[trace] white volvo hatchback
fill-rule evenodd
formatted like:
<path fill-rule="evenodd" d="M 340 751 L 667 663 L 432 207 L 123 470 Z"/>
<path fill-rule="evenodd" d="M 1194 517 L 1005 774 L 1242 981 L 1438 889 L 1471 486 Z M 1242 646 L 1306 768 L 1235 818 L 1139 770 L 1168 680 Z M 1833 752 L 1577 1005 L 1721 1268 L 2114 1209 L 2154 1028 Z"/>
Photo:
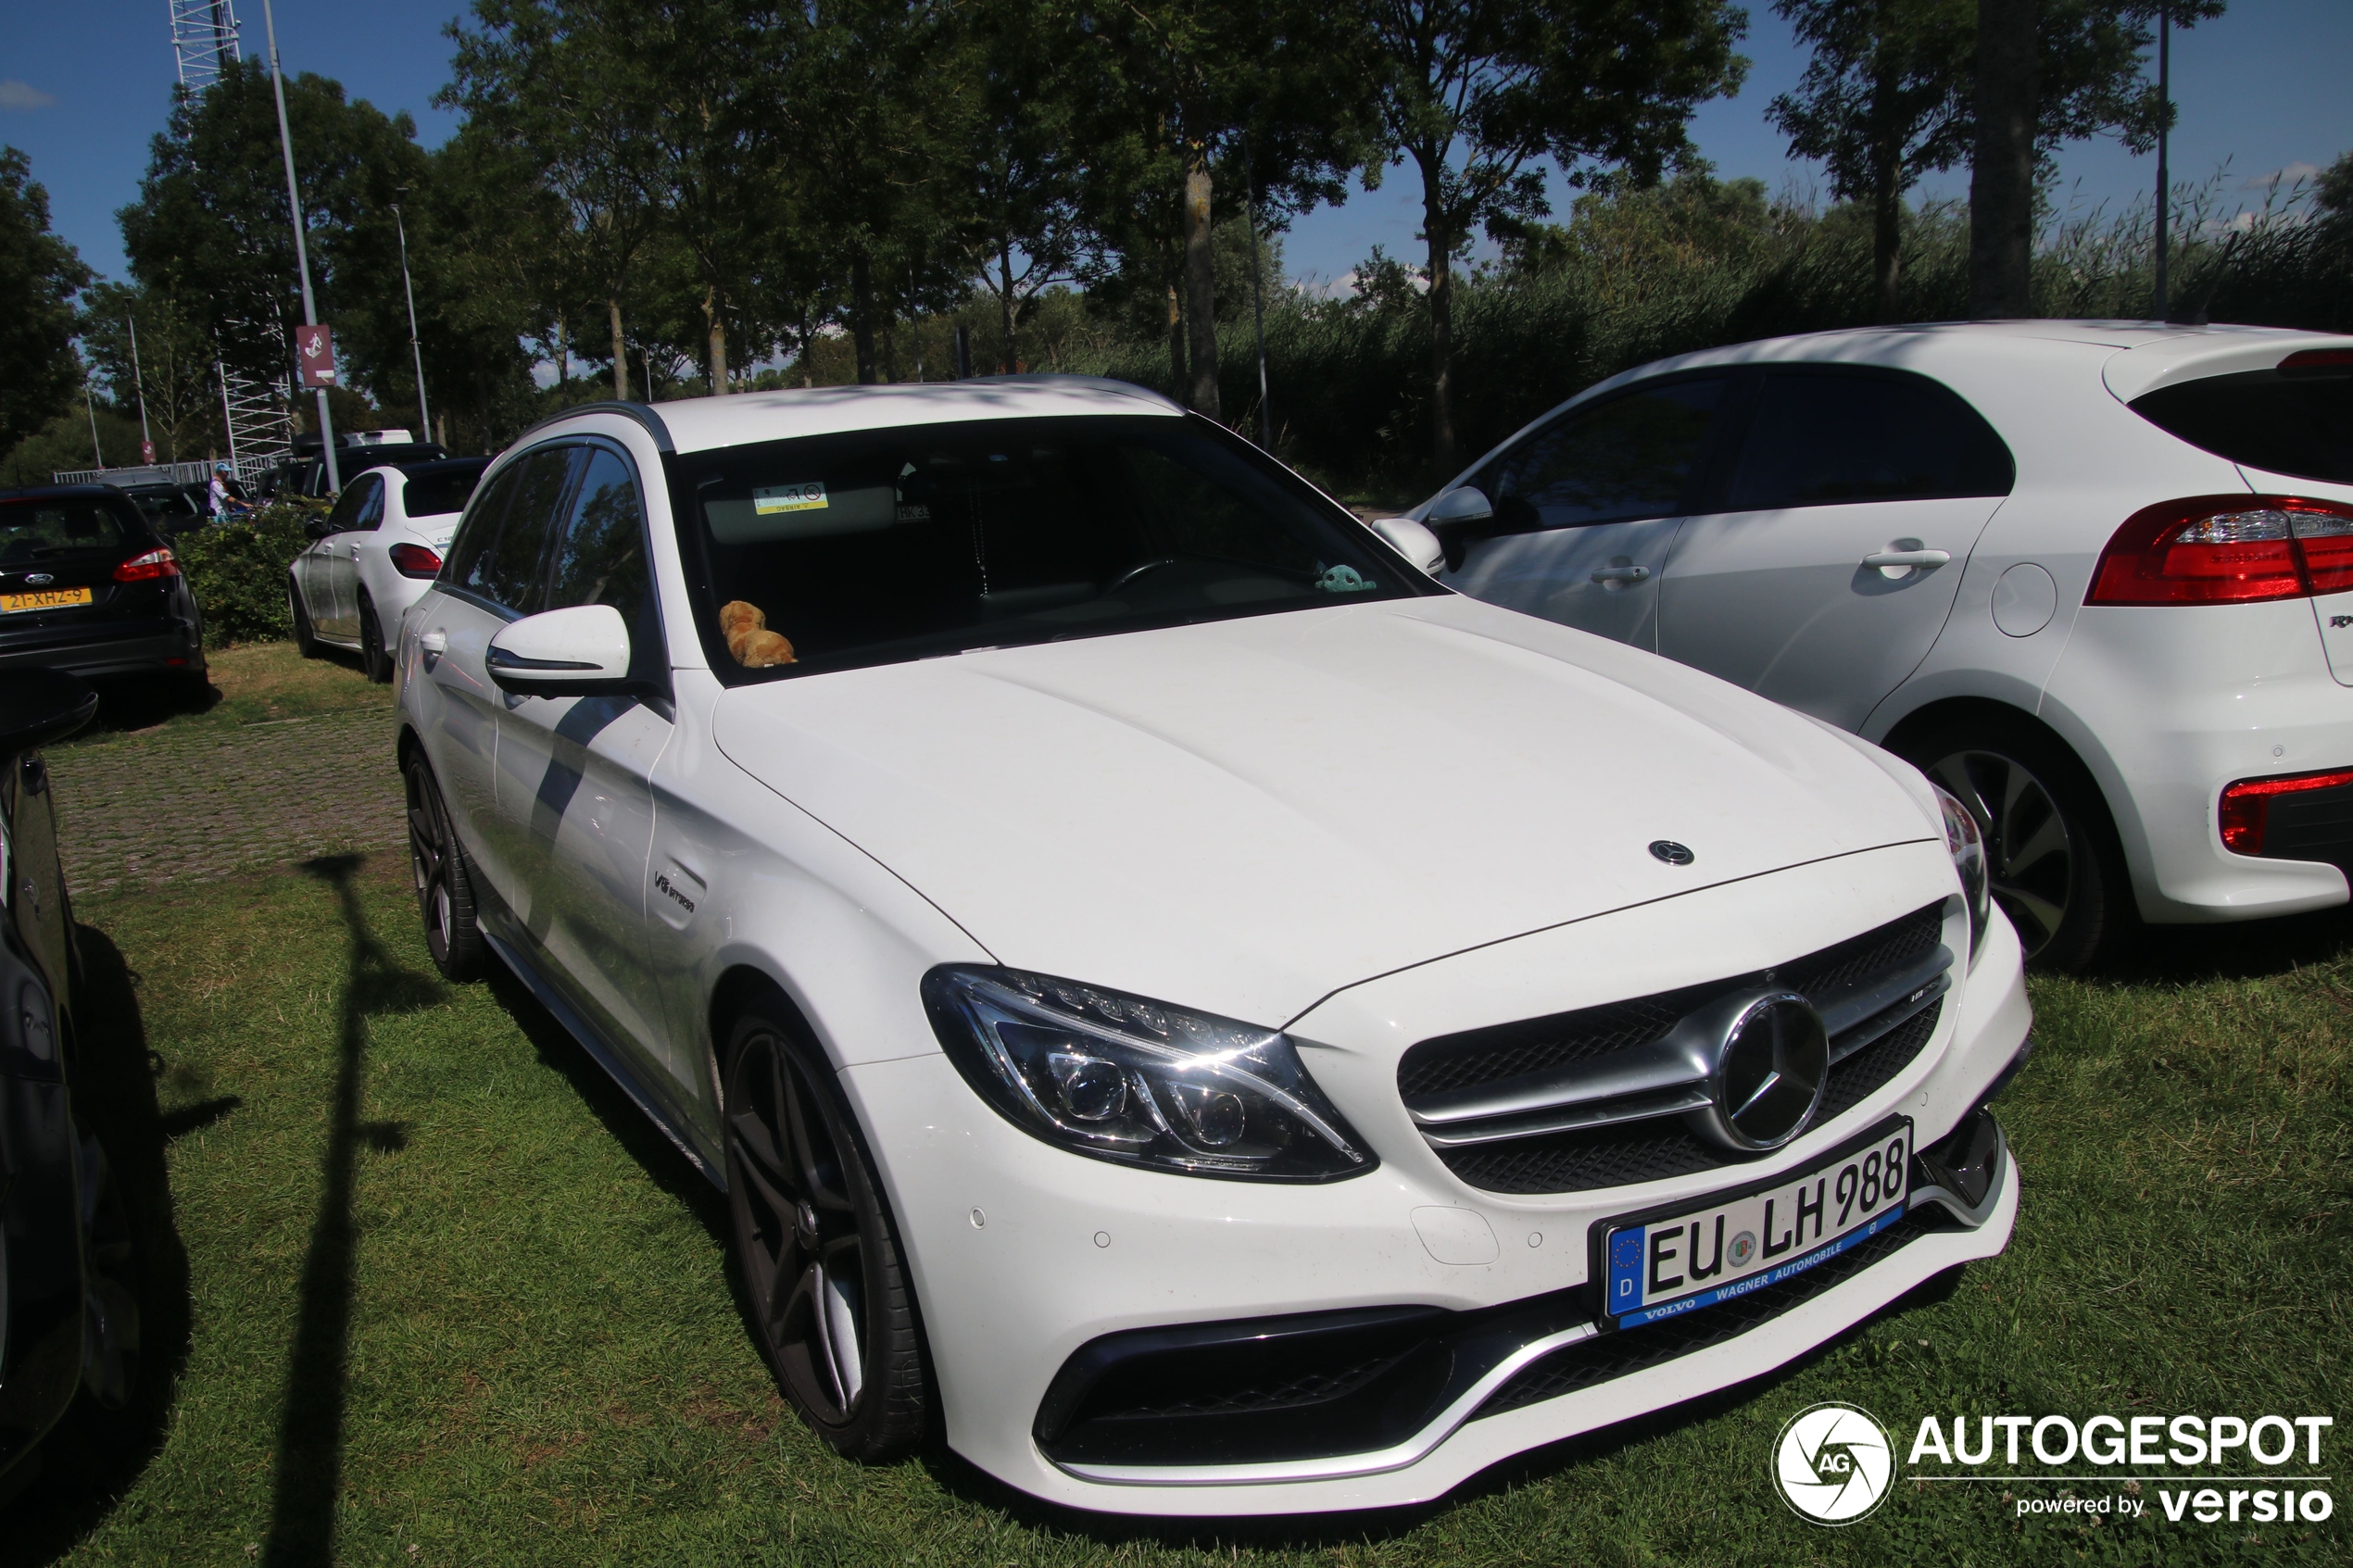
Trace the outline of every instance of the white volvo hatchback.
<path fill-rule="evenodd" d="M 2040 960 L 2067 969 L 2090 963 L 2135 924 L 2228 922 L 2344 904 L 2353 859 L 2353 338 L 2239 327 L 2035 320 L 1831 332 L 1734 345 L 1656 362 L 1604 381 L 1531 423 L 1414 511 L 1447 541 L 1445 582 L 1468 594 L 1667 655 L 1889 746 L 1969 803 L 1986 836 L 1995 897 Z"/>
<path fill-rule="evenodd" d="M 1060 377 L 581 408 L 534 431 L 493 466 L 398 645 L 400 735 L 420 899 L 434 959 L 454 977 L 502 959 L 728 1198 L 754 1337 L 804 1419 L 845 1454 L 887 1459 L 931 1430 L 992 1476 L 1056 1502 L 1125 1512 L 1238 1514 L 1376 1507 L 1433 1498 L 1503 1457 L 1730 1386 L 1803 1354 L 1952 1267 L 2003 1249 L 2019 1205 L 2017 1171 L 1986 1104 L 2025 1057 L 2029 1021 L 2016 935 L 1990 903 L 1969 818 L 1904 763 L 1819 723 L 1662 659 L 1453 595 L 1423 575 L 1437 542 L 1412 525 L 1376 533 L 1230 433 L 1133 387 Z"/>

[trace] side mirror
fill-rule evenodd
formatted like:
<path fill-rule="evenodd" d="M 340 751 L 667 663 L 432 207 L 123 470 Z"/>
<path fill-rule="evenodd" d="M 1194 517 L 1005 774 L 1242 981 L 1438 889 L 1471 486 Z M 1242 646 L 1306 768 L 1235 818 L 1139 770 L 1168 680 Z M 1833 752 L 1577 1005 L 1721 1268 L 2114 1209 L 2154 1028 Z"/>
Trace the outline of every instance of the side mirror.
<path fill-rule="evenodd" d="M 0 683 L 0 757 L 15 756 L 68 737 L 86 725 L 96 713 L 99 699 L 95 692 L 75 676 L 43 668 L 13 670 L 5 683 Z"/>
<path fill-rule="evenodd" d="M 1494 515 L 1491 504 L 1483 492 L 1476 486 L 1466 484 L 1444 493 L 1432 503 L 1425 514 L 1425 521 L 1433 527 L 1450 524 L 1468 524 L 1491 520 Z"/>
<path fill-rule="evenodd" d="M 1405 518 L 1384 518 L 1372 521 L 1370 527 L 1388 544 L 1425 573 L 1434 575 L 1447 565 L 1443 544 L 1431 530 L 1420 523 Z"/>
<path fill-rule="evenodd" d="M 522 695 L 575 696 L 618 693 L 628 688 L 632 651 L 627 625 L 618 608 L 604 605 L 587 605 L 544 612 L 511 622 L 490 640 L 484 659 L 488 675 L 504 690 Z"/>
<path fill-rule="evenodd" d="M 303 525 L 303 533 L 309 539 L 316 541 L 326 537 L 330 531 L 329 523 L 327 518 L 315 516 L 306 520 Z"/>

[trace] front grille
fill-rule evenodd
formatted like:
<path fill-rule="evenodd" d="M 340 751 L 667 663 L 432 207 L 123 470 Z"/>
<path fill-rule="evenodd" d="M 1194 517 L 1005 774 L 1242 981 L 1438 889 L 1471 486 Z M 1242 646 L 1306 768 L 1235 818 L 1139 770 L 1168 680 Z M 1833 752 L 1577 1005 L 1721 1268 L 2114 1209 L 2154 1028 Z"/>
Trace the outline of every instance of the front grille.
<path fill-rule="evenodd" d="M 1881 1234 L 1784 1282 L 1698 1311 L 1630 1330 L 1606 1334 L 1567 1345 L 1527 1365 L 1489 1397 L 1472 1419 L 1497 1415 L 1639 1373 L 1739 1336 L 1796 1309 L 1883 1261 L 1919 1238 L 1952 1223 L 1942 1206 L 1931 1205 Z"/>
<path fill-rule="evenodd" d="M 1399 1066 L 1399 1088 L 1409 1109 L 1433 1096 L 1479 1087 L 1659 1040 L 1692 1010 L 1742 988 L 1775 985 L 1803 993 L 1820 1005 L 1842 995 L 1860 992 L 1928 959 L 1941 942 L 1944 908 L 1941 902 L 1770 970 L 1705 985 L 1422 1042 L 1406 1052 Z M 1740 1163 L 1745 1157 L 1698 1138 L 1674 1115 L 1436 1149 L 1446 1167 L 1475 1188 L 1511 1195 L 1569 1193 L 1664 1179 Z M 1942 1009 L 1941 998 L 1834 1064 L 1813 1125 L 1822 1126 L 1881 1088 L 1917 1057 L 1934 1032 Z M 1881 1020 L 1857 1024 L 1847 1037 L 1869 1038 Z M 1902 1017 L 1902 1003 L 1885 1017 Z"/>
<path fill-rule="evenodd" d="M 1499 1194 L 1526 1195 L 1578 1192 L 1665 1179 L 1743 1162 L 1746 1157 L 1695 1137 L 1678 1118 L 1660 1119 L 1436 1151 L 1453 1173 L 1474 1187 Z M 1813 1126 L 1822 1127 L 1883 1086 L 1918 1055 L 1933 1033 L 1943 1006 L 1941 1000 L 1864 1049 L 1834 1065 Z"/>

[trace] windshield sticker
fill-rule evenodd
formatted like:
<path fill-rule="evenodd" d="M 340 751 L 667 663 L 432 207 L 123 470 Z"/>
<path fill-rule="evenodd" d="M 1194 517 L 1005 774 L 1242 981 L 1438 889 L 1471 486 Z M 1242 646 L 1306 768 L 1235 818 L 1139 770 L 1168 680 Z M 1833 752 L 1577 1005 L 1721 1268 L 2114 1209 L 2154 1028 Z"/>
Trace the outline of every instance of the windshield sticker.
<path fill-rule="evenodd" d="M 1331 567 L 1317 581 L 1316 587 L 1323 592 L 1342 594 L 1370 591 L 1378 587 L 1377 582 L 1364 577 L 1350 566 L 1343 564 Z"/>
<path fill-rule="evenodd" d="M 753 489 L 752 494 L 756 516 L 826 508 L 829 505 L 824 485 L 821 481 Z"/>

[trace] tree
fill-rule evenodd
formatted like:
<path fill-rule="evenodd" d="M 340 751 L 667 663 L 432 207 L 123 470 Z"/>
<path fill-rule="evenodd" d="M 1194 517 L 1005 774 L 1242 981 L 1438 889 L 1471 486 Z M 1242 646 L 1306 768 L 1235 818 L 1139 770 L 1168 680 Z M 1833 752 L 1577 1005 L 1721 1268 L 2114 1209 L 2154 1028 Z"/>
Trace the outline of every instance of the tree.
<path fill-rule="evenodd" d="M 963 240 L 976 261 L 979 282 L 994 297 L 1002 334 L 999 361 L 1008 373 L 1018 365 L 1017 340 L 1023 319 L 1044 290 L 1073 278 L 1084 240 L 1082 210 L 1086 159 L 1076 139 L 1077 94 L 1064 39 L 1050 14 L 1024 0 L 988 0 L 965 21 L 952 69 L 976 82 L 975 110 L 966 124 L 967 154 L 961 174 L 971 204 Z"/>
<path fill-rule="evenodd" d="M 70 345 L 76 325 L 72 301 L 92 276 L 73 247 L 52 232 L 46 190 L 31 179 L 29 158 L 15 147 L 0 147 L 0 453 L 44 427 L 70 403 L 82 381 L 82 370 Z"/>
<path fill-rule="evenodd" d="M 78 332 L 86 352 L 111 389 L 116 407 L 136 418 L 144 402 L 149 430 L 163 461 L 179 461 L 220 449 L 222 413 L 212 341 L 169 291 L 109 282 L 84 291 Z"/>
<path fill-rule="evenodd" d="M 2055 150 L 2063 141 L 2112 132 L 2133 153 L 2147 151 L 2170 112 L 2145 74 L 2143 58 L 2153 43 L 2152 21 L 2162 12 L 2181 29 L 2221 15 L 2225 0 L 1977 0 L 1970 196 L 1971 312 L 1986 318 L 2023 317 L 2032 313 L 2030 282 L 2037 188 L 2055 165 Z"/>
<path fill-rule="evenodd" d="M 1973 0 L 1777 0 L 1775 8 L 1813 52 L 1798 91 L 1775 97 L 1768 116 L 1790 140 L 1792 155 L 1823 160 L 1838 199 L 1869 203 L 1874 221 L 1874 272 L 1879 320 L 1897 321 L 1903 195 L 1928 171 L 1950 168 L 1968 152 L 1970 123 L 1969 81 L 1977 36 Z"/>
<path fill-rule="evenodd" d="M 1731 49 L 1745 27 L 1744 13 L 1718 0 L 1373 0 L 1361 13 L 1380 64 L 1376 80 L 1388 164 L 1413 159 L 1421 181 L 1430 341 L 1430 451 L 1437 469 L 1450 471 L 1457 461 L 1453 375 L 1453 265 L 1479 229 L 1499 241 L 1548 212 L 1540 161 L 1550 157 L 1572 186 L 1645 183 L 1690 156 L 1687 121 L 1700 101 L 1736 90 L 1747 66 Z"/>

